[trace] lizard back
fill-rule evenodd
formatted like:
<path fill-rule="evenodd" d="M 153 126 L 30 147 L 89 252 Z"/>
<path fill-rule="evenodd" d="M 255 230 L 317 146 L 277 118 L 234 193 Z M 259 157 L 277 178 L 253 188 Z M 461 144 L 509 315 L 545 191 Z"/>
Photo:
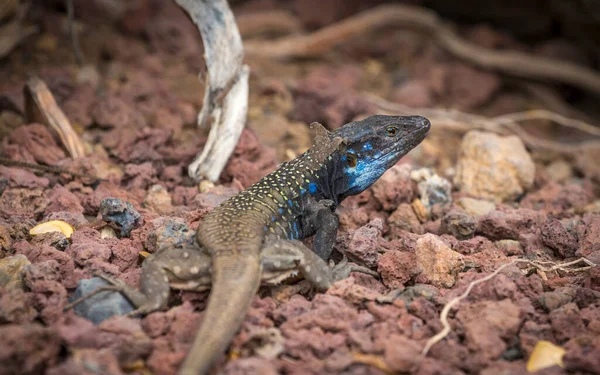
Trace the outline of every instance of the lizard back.
<path fill-rule="evenodd" d="M 334 152 L 340 149 L 344 142 L 342 138 L 331 136 L 323 126 L 314 122 L 311 126 L 315 132 L 315 139 L 313 147 L 295 159 L 284 163 L 276 170 L 266 176 L 259 181 L 213 210 L 205 217 L 198 231 L 197 241 L 211 253 L 223 253 L 244 251 L 259 249 L 266 235 L 271 234 L 289 238 L 301 238 L 301 230 L 298 226 L 297 216 L 303 212 L 303 199 L 315 183 L 315 177 L 327 166 L 326 162 Z"/>

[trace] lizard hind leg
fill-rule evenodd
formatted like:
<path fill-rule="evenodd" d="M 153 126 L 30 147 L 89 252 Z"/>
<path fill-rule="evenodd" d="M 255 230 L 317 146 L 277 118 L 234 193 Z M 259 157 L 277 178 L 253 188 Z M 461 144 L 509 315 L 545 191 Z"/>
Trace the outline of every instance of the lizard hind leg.
<path fill-rule="evenodd" d="M 275 240 L 268 243 L 263 249 L 261 256 L 261 261 L 265 274 L 273 274 L 277 271 L 284 273 L 292 270 L 292 264 L 302 275 L 307 280 L 319 290 L 326 290 L 335 282 L 345 278 L 354 271 L 372 274 L 375 272 L 365 267 L 347 264 L 347 259 L 342 260 L 338 265 L 331 267 L 321 258 L 300 241 L 294 240 Z"/>

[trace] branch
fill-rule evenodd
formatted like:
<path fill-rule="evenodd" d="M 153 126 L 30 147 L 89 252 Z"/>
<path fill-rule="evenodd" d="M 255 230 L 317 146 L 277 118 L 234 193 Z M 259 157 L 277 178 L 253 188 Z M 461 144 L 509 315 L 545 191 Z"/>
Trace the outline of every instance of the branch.
<path fill-rule="evenodd" d="M 40 78 L 32 77 L 27 82 L 24 89 L 25 99 L 25 111 L 27 122 L 39 122 L 51 127 L 59 136 L 62 143 L 68 151 L 71 157 L 75 159 L 85 156 L 85 148 L 79 136 L 72 127 L 71 123 L 56 102 L 51 92 L 46 85 Z"/>
<path fill-rule="evenodd" d="M 545 120 L 554 122 L 563 126 L 581 131 L 592 137 L 600 136 L 600 129 L 583 121 L 566 117 L 544 109 L 539 109 L 502 115 L 494 117 L 487 117 L 459 111 L 455 109 L 427 108 L 413 108 L 402 104 L 390 102 L 369 93 L 365 93 L 366 99 L 384 113 L 404 115 L 417 113 L 428 118 L 434 124 L 433 129 L 446 129 L 458 132 L 466 132 L 470 130 L 478 129 L 503 134 L 514 134 L 520 137 L 527 146 L 536 149 L 547 150 L 569 154 L 578 153 L 585 149 L 600 148 L 600 140 L 587 139 L 577 143 L 567 144 L 551 140 L 541 139 L 530 134 L 521 127 L 520 122 L 536 120 Z"/>
<path fill-rule="evenodd" d="M 475 65 L 507 74 L 532 79 L 566 83 L 595 93 L 600 95 L 600 75 L 592 69 L 561 60 L 544 58 L 521 52 L 492 50 L 478 46 L 463 39 L 441 21 L 436 13 L 423 8 L 407 5 L 396 4 L 379 6 L 307 35 L 286 37 L 273 42 L 247 42 L 246 47 L 247 54 L 277 59 L 318 56 L 349 39 L 365 33 L 369 30 L 386 26 L 403 27 L 420 30 L 429 34 L 436 39 L 440 46 L 450 53 Z"/>
<path fill-rule="evenodd" d="M 205 90 L 203 105 L 198 117 L 198 123 L 200 127 L 211 125 L 211 129 L 204 149 L 188 167 L 188 175 L 197 180 L 204 178 L 214 181 L 218 179 L 242 132 L 246 119 L 248 103 L 248 87 L 249 67 L 243 64 L 243 52 L 242 41 L 232 13 L 226 0 L 199 1 L 191 0 L 175 0 L 187 12 L 200 31 L 204 47 L 204 52 L 208 74 L 208 79 Z"/>

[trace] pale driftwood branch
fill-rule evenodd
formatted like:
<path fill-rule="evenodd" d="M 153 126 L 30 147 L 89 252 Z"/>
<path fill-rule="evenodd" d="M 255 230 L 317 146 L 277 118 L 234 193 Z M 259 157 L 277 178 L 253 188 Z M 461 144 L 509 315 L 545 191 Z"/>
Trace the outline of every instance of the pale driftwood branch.
<path fill-rule="evenodd" d="M 421 30 L 436 39 L 440 46 L 452 54 L 477 66 L 515 76 L 533 79 L 565 83 L 600 94 L 600 74 L 589 68 L 565 61 L 540 57 L 526 53 L 510 51 L 498 51 L 478 46 L 465 40 L 459 36 L 440 19 L 436 13 L 424 8 L 407 5 L 396 4 L 379 6 L 307 35 L 286 37 L 275 41 L 254 41 L 245 43 L 247 55 L 261 56 L 278 59 L 317 56 L 324 53 L 333 47 L 372 29 L 388 26 L 403 27 Z"/>
<path fill-rule="evenodd" d="M 45 124 L 51 127 L 58 135 L 71 157 L 75 159 L 85 156 L 85 148 L 79 136 L 72 127 L 71 123 L 56 102 L 52 94 L 45 83 L 39 78 L 33 77 L 28 80 L 24 90 L 26 118 L 28 122 L 37 122 Z"/>
<path fill-rule="evenodd" d="M 218 179 L 242 132 L 246 119 L 248 100 L 248 89 L 249 67 L 243 64 L 243 50 L 242 41 L 232 13 L 226 0 L 199 1 L 193 0 L 175 0 L 187 12 L 200 31 L 203 41 L 208 77 L 205 89 L 203 105 L 198 117 L 198 123 L 200 127 L 211 125 L 211 129 L 204 149 L 188 167 L 188 173 L 192 178 L 199 180 L 204 178 L 214 181 Z"/>

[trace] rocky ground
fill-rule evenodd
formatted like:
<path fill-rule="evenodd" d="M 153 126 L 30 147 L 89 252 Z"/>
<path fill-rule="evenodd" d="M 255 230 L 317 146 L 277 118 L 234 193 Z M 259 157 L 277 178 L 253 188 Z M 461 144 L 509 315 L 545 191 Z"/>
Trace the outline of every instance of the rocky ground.
<path fill-rule="evenodd" d="M 99 270 L 137 286 L 143 256 L 163 246 L 186 243 L 208 211 L 307 148 L 311 141 L 307 124 L 316 120 L 331 128 L 379 111 L 363 94 L 369 92 L 395 102 L 417 107 L 445 106 L 489 116 L 539 107 L 540 103 L 504 76 L 472 67 L 449 56 L 420 34 L 389 32 L 355 39 L 319 59 L 282 62 L 249 59 L 251 91 L 247 126 L 217 185 L 197 185 L 187 177 L 186 167 L 206 141 L 206 133 L 195 126 L 203 90 L 202 46 L 196 28 L 172 2 L 142 2 L 148 6 L 115 15 L 91 2 L 78 10 L 78 21 L 85 66 L 76 65 L 66 31 L 66 16 L 58 1 L 32 8 L 28 17 L 42 28 L 0 63 L 0 128 L 2 154 L 13 159 L 63 167 L 108 179 L 98 184 L 81 179 L 0 166 L 0 374 L 173 374 L 184 357 L 201 320 L 207 293 L 174 292 L 169 310 L 138 318 L 114 317 L 95 323 L 70 311 L 62 312 L 80 282 Z M 336 247 L 356 262 L 378 271 L 380 279 L 357 273 L 323 293 L 314 293 L 300 281 L 260 292 L 228 353 L 215 368 L 226 374 L 382 374 L 395 373 L 438 374 L 526 374 L 525 365 L 538 341 L 547 340 L 565 349 L 564 368 L 552 366 L 539 374 L 600 374 L 600 266 L 575 273 L 583 264 L 551 270 L 552 265 L 584 258 L 600 265 L 600 171 L 593 151 L 568 154 L 530 149 L 516 136 L 504 136 L 482 131 L 454 132 L 434 124 L 429 138 L 363 194 L 347 199 L 339 209 L 341 226 Z M 89 148 L 89 157 L 70 160 L 56 135 L 45 125 L 24 122 L 23 84 L 31 73 L 42 77 Z M 464 26 L 464 36 L 486 47 L 509 48 L 586 63 L 585 54 L 565 41 L 549 39 L 529 46 L 486 25 Z M 490 280 L 476 286 L 448 317 L 452 331 L 424 357 L 420 355 L 426 341 L 442 329 L 439 317 L 444 305 L 464 292 L 468 285 L 516 258 L 536 263 L 511 264 Z M 59 232 L 32 236 L 29 229 L 48 220 L 63 220 L 76 229 L 69 239 Z M 238 15 L 270 7 L 285 7 L 272 2 L 251 1 L 234 8 Z M 536 128 L 537 135 L 568 139 L 570 135 L 548 126 Z M 299 24 L 312 25 L 314 18 L 299 5 L 295 9 Z"/>

